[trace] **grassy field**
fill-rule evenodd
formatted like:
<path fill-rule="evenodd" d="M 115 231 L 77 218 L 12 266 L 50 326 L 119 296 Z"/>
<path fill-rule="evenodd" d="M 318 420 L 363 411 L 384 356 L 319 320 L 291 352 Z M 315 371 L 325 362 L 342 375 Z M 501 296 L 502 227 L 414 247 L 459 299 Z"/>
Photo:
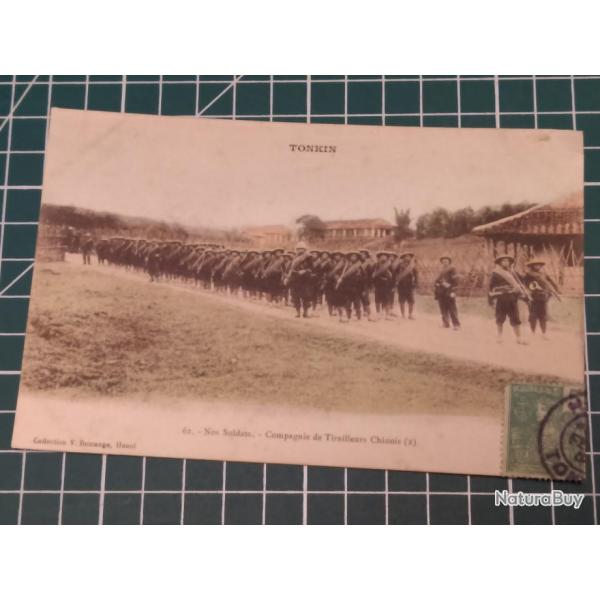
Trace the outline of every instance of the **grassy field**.
<path fill-rule="evenodd" d="M 218 299 L 144 281 L 130 280 L 63 262 L 36 265 L 23 372 L 23 386 L 32 391 L 52 392 L 71 397 L 146 397 L 149 401 L 165 403 L 187 399 L 233 400 L 380 413 L 425 412 L 479 415 L 501 415 L 504 385 L 520 377 L 509 370 L 453 360 L 437 355 L 403 351 L 386 345 L 329 333 L 306 321 L 276 319 L 224 304 Z M 550 382 L 548 377 L 528 376 L 528 381 Z"/>

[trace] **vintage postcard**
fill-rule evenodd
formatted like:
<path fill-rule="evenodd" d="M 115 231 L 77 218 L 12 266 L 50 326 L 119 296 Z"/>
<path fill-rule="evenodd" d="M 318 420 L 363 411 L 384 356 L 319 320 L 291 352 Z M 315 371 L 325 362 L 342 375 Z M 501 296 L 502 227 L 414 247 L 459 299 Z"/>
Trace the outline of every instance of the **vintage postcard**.
<path fill-rule="evenodd" d="M 53 109 L 51 113 L 36 260 L 13 444 L 16 448 L 535 477 L 576 480 L 584 478 L 587 437 L 583 321 L 583 144 L 580 132 L 548 130 L 417 128 L 270 123 Z"/>

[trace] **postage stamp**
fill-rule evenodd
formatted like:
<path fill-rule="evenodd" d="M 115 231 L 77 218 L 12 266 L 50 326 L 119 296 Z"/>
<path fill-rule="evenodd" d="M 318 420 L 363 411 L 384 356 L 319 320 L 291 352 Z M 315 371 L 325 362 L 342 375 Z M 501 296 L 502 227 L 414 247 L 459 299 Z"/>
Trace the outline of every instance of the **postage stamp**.
<path fill-rule="evenodd" d="M 549 478 L 560 480 L 578 481 L 585 479 L 587 436 L 587 408 L 585 390 L 569 388 L 558 385 L 542 385 L 523 383 L 516 383 L 506 386 L 506 417 L 504 443 L 504 462 L 507 475 L 514 476 Z"/>

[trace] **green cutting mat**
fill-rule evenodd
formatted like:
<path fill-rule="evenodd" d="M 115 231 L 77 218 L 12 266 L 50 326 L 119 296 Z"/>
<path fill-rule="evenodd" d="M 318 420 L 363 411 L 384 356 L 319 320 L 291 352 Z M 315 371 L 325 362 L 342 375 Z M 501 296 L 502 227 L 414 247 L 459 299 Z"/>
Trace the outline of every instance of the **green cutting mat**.
<path fill-rule="evenodd" d="M 2 253 L 0 276 L 0 523 L 518 523 L 597 523 L 598 458 L 594 448 L 600 448 L 600 147 L 600 76 L 561 77 L 298 76 L 0 76 L 0 245 Z M 493 494 L 495 489 L 549 492 L 553 484 L 524 480 L 351 469 L 291 466 L 13 451 L 10 445 L 24 337 L 40 199 L 48 111 L 50 106 L 167 115 L 202 115 L 214 117 L 343 124 L 350 123 L 395 126 L 500 127 L 578 129 L 585 133 L 586 299 L 589 388 L 591 392 L 591 467 L 585 485 L 554 484 L 555 488 L 586 493 L 582 508 L 495 508 Z"/>

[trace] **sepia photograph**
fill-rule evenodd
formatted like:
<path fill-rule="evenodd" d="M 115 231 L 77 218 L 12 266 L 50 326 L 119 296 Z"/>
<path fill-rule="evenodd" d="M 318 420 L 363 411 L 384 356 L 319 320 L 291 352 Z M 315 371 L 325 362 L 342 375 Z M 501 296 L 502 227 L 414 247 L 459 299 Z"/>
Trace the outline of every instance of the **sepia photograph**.
<path fill-rule="evenodd" d="M 52 109 L 41 212 L 15 437 L 19 446 L 78 451 L 270 460 L 332 465 L 387 467 L 579 479 L 586 467 L 576 461 L 577 449 L 561 447 L 562 463 L 549 465 L 538 445 L 542 417 L 557 401 L 582 398 L 584 370 L 583 325 L 583 151 L 580 135 L 574 132 L 509 130 L 495 131 L 266 123 L 114 114 Z M 575 427 L 569 419 L 584 411 L 584 399 L 553 427 Z"/>

